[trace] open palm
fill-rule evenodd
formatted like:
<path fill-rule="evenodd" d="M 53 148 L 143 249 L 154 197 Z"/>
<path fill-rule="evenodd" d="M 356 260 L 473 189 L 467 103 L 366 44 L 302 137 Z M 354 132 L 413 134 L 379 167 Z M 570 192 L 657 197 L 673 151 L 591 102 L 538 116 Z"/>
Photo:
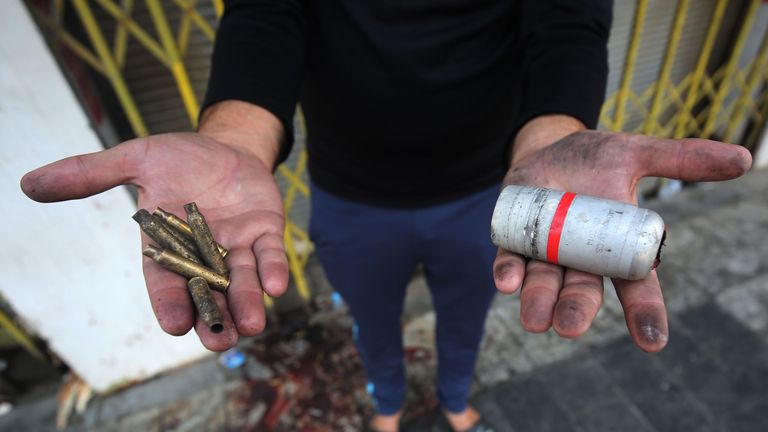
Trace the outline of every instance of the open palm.
<path fill-rule="evenodd" d="M 653 138 L 648 136 L 589 131 L 575 133 L 518 161 L 507 174 L 503 183 L 540 186 L 597 196 L 637 204 L 636 187 L 641 178 L 648 176 L 670 177 L 690 181 L 712 181 L 732 179 L 743 174 L 751 166 L 751 155 L 743 147 L 699 139 L 674 140 Z M 533 260 L 527 263 L 522 257 L 500 248 L 494 267 L 495 284 L 501 292 L 512 293 L 521 288 L 521 320 L 524 328 L 532 332 L 543 332 L 552 327 L 561 336 L 571 338 L 580 336 L 587 330 L 602 304 L 603 284 L 600 276 Z M 641 349 L 651 352 L 660 351 L 668 340 L 668 325 L 661 288 L 655 270 L 645 278 L 637 281 L 613 279 L 632 338 Z"/>
<path fill-rule="evenodd" d="M 226 261 L 230 271 L 231 284 L 226 295 L 213 292 L 224 317 L 224 331 L 215 335 L 199 320 L 195 321 L 195 309 L 187 290 L 185 279 L 161 267 L 148 258 L 144 258 L 144 274 L 153 310 L 163 330 L 173 335 L 185 334 L 194 326 L 202 343 L 211 350 L 220 351 L 234 346 L 239 335 L 255 335 L 264 328 L 263 291 L 276 297 L 286 290 L 288 279 L 288 265 L 283 244 L 284 218 L 280 195 L 270 169 L 257 158 L 247 155 L 204 135 L 195 133 L 175 133 L 132 140 L 105 151 L 72 157 L 44 166 L 25 175 L 20 185 L 29 197 L 42 203 L 82 198 L 96 194 L 122 184 L 134 184 L 139 190 L 138 206 L 152 211 L 156 206 L 183 216 L 183 204 L 194 201 L 205 216 L 217 241 L 229 250 Z M 142 246 L 150 240 L 142 235 Z"/>

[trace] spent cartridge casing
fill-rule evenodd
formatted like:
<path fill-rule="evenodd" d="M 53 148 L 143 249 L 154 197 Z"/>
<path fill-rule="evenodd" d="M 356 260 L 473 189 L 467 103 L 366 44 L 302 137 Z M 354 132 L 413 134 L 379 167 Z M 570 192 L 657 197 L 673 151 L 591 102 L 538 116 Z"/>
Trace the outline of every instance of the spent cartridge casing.
<path fill-rule="evenodd" d="M 178 274 L 188 278 L 201 277 L 206 280 L 212 289 L 223 292 L 227 290 L 230 280 L 227 276 L 220 274 L 209 268 L 190 260 L 186 259 L 179 255 L 171 251 L 149 245 L 144 249 L 143 254 L 152 259 L 160 265 Z"/>
<path fill-rule="evenodd" d="M 187 215 L 187 221 L 192 231 L 194 240 L 201 257 L 206 264 L 215 271 L 221 274 L 228 274 L 228 270 L 223 258 L 219 252 L 212 234 L 206 222 L 204 217 L 200 212 L 196 204 L 194 202 L 183 205 Z"/>
<path fill-rule="evenodd" d="M 198 255 L 197 247 L 193 240 L 180 232 L 160 219 L 167 230 L 178 240 L 182 243 L 190 250 L 195 252 L 196 256 Z"/>
<path fill-rule="evenodd" d="M 193 245 L 194 243 L 192 230 L 186 221 L 172 213 L 164 210 L 158 207 L 154 210 L 154 214 L 159 217 L 169 226 L 175 229 L 175 231 L 191 241 Z M 216 245 L 223 258 L 224 257 L 225 259 L 229 251 L 219 244 L 217 242 Z"/>
<path fill-rule="evenodd" d="M 212 294 L 210 287 L 204 278 L 198 276 L 191 278 L 188 282 L 188 288 L 199 315 L 204 324 L 214 333 L 220 333 L 223 329 L 223 320 L 221 312 Z"/>
<path fill-rule="evenodd" d="M 144 232 L 162 247 L 168 249 L 189 260 L 202 264 L 203 262 L 196 254 L 197 251 L 194 243 L 182 241 L 173 234 L 164 224 L 160 218 L 151 214 L 147 211 L 143 209 L 139 209 L 132 217 L 139 225 L 143 232 Z"/>

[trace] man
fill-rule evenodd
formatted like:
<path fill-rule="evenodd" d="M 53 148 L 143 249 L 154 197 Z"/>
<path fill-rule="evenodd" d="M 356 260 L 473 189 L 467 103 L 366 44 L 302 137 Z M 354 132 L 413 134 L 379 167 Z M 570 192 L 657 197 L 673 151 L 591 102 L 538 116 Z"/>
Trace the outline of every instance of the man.
<path fill-rule="evenodd" d="M 521 323 L 529 332 L 544 332 L 551 327 L 563 337 L 577 337 L 585 332 L 602 304 L 602 277 L 493 250 L 487 235 L 490 216 L 500 184 L 531 184 L 634 202 L 637 182 L 643 176 L 666 176 L 692 181 L 729 179 L 743 174 L 752 162 L 745 149 L 705 140 L 668 140 L 593 131 L 604 94 L 610 1 L 415 1 L 233 1 L 228 2 L 217 36 L 208 93 L 197 133 L 159 135 L 130 141 L 107 151 L 65 159 L 25 175 L 21 187 L 33 200 L 52 201 L 85 197 L 128 182 L 139 187 L 139 207 L 180 211 L 183 203 L 196 200 L 220 242 L 230 250 L 231 289 L 216 298 L 226 315 L 224 332 L 214 335 L 196 319 L 183 279 L 144 259 L 144 272 L 152 304 L 162 329 L 173 335 L 185 334 L 193 325 L 205 347 L 219 351 L 234 346 L 238 337 L 258 334 L 264 327 L 262 292 L 279 297 L 288 285 L 288 265 L 282 242 L 284 215 L 272 171 L 287 155 L 292 139 L 291 120 L 296 102 L 300 99 L 307 119 L 309 164 L 313 185 L 313 212 L 311 232 L 329 279 L 346 300 L 361 330 L 357 345 L 369 375 L 378 412 L 369 425 L 377 431 L 397 430 L 405 388 L 399 322 L 405 285 L 417 262 L 425 265 L 438 317 L 438 395 L 449 422 L 455 431 L 480 427 L 479 414 L 466 403 L 483 324 L 495 285 L 503 294 L 521 290 Z M 643 351 L 656 352 L 666 345 L 668 334 L 666 315 L 656 273 L 640 281 L 614 280 L 632 338 Z"/>

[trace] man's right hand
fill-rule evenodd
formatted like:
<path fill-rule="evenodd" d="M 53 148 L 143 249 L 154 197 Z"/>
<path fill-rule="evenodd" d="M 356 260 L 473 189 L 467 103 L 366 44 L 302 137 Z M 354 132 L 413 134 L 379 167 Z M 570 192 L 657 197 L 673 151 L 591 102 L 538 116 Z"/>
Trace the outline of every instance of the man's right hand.
<path fill-rule="evenodd" d="M 158 206 L 183 217 L 183 204 L 194 201 L 204 215 L 217 241 L 230 251 L 226 260 L 230 270 L 231 284 L 226 296 L 218 292 L 213 292 L 224 317 L 224 331 L 215 335 L 199 320 L 195 321 L 195 309 L 187 290 L 185 278 L 160 267 L 149 258 L 143 258 L 144 274 L 152 307 L 162 329 L 173 336 L 185 334 L 194 326 L 202 344 L 213 351 L 223 351 L 235 345 L 239 335 L 250 336 L 262 331 L 265 324 L 263 291 L 272 296 L 279 296 L 285 291 L 288 281 L 288 263 L 283 245 L 284 217 L 280 194 L 272 174 L 273 154 L 271 162 L 264 152 L 252 152 L 229 131 L 201 127 L 201 133 L 174 133 L 131 140 L 105 151 L 70 157 L 31 171 L 21 179 L 21 188 L 31 198 L 40 202 L 53 202 L 87 197 L 124 184 L 134 184 L 139 190 L 138 206 L 151 211 Z M 257 148 L 278 148 L 271 134 L 250 135 L 273 141 Z M 150 239 L 142 235 L 142 248 Z M 225 143 L 221 137 L 234 138 Z"/>

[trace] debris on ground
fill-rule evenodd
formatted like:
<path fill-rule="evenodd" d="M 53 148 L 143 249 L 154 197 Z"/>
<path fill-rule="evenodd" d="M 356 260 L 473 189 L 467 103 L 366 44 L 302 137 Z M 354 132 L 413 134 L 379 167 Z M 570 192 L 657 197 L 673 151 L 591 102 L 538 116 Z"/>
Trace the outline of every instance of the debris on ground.
<path fill-rule="evenodd" d="M 312 432 L 361 430 L 373 411 L 372 405 L 366 392 L 366 376 L 356 352 L 352 338 L 352 322 L 344 309 L 332 307 L 327 298 L 317 299 L 318 311 L 310 317 L 305 316 L 282 318 L 280 325 L 268 330 L 250 345 L 239 348 L 247 357 L 241 369 L 245 385 L 240 387 L 232 396 L 231 403 L 241 412 L 234 415 L 242 418 L 250 418 L 242 427 L 277 432 L 298 430 Z"/>
<path fill-rule="evenodd" d="M 374 404 L 367 390 L 368 381 L 355 346 L 355 323 L 340 298 L 330 294 L 315 296 L 311 314 L 307 308 L 280 313 L 279 324 L 271 325 L 259 336 L 242 341 L 237 347 L 219 355 L 216 362 L 208 362 L 209 366 L 198 365 L 207 375 L 184 392 L 185 383 L 176 383 L 167 390 L 173 397 L 148 392 L 165 392 L 165 388 L 149 382 L 126 388 L 107 396 L 97 396 L 91 401 L 91 389 L 72 372 L 64 379 L 59 387 L 57 425 L 73 430 L 106 431 L 118 432 L 137 430 L 216 430 L 277 432 L 298 431 L 309 432 L 361 431 L 374 414 Z M 405 347 L 404 356 L 408 381 L 404 422 L 434 417 L 438 409 L 434 388 L 436 358 L 434 347 L 434 313 L 409 319 L 403 326 Z M 120 401 L 142 405 L 141 409 L 133 411 L 125 410 Z M 210 387 L 202 383 L 210 378 Z M 154 402 L 142 404 L 148 398 Z M 89 400 L 88 414 L 84 412 Z"/>
<path fill-rule="evenodd" d="M 56 418 L 56 425 L 57 429 L 62 430 L 66 428 L 73 413 L 81 415 L 85 412 L 87 406 L 93 395 L 93 391 L 83 379 L 73 372 L 69 372 L 66 377 L 57 395 L 58 403 L 58 408 Z"/>
<path fill-rule="evenodd" d="M 247 358 L 240 370 L 245 384 L 232 394 L 231 404 L 236 407 L 234 416 L 245 420 L 238 426 L 273 432 L 294 431 L 318 432 L 331 431 L 360 431 L 374 413 L 372 401 L 366 390 L 367 379 L 355 347 L 353 337 L 354 322 L 345 308 L 331 295 L 316 297 L 316 311 L 309 317 L 282 319 L 280 326 L 268 330 L 252 344 L 240 348 Z M 415 340 L 426 341 L 405 347 L 405 359 L 409 382 L 405 420 L 435 411 L 437 405 L 434 390 L 434 371 L 435 361 L 433 339 L 420 335 Z M 430 332 L 434 320 L 427 320 L 409 328 L 405 332 L 418 333 Z M 414 339 L 407 336 L 406 341 Z"/>

